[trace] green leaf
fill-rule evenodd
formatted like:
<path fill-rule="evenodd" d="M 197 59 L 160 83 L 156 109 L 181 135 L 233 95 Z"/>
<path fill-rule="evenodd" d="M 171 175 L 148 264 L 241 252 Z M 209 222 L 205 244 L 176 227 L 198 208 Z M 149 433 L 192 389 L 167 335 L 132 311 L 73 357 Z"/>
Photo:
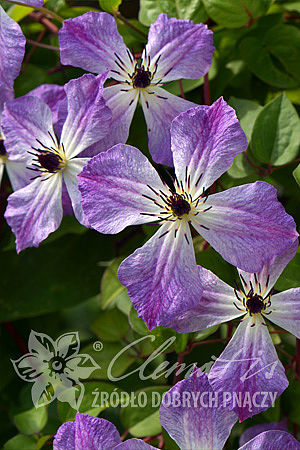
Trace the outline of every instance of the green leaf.
<path fill-rule="evenodd" d="M 289 263 L 286 267 L 277 281 L 275 285 L 275 289 L 281 291 L 283 291 L 291 288 L 295 288 L 300 286 L 299 278 L 300 268 L 300 246 L 294 258 Z"/>
<path fill-rule="evenodd" d="M 26 450 L 36 450 L 36 442 L 34 438 L 32 437 L 21 435 L 17 435 L 4 444 L 4 450 L 21 450 L 19 449 Z"/>
<path fill-rule="evenodd" d="M 231 96 L 228 102 L 230 106 L 232 106 L 235 110 L 239 121 L 242 128 L 246 135 L 248 142 L 250 141 L 253 128 L 256 119 L 259 113 L 263 108 L 262 106 L 255 102 L 249 100 L 236 98 Z"/>
<path fill-rule="evenodd" d="M 194 23 L 205 22 L 208 17 L 205 10 L 202 0 L 140 0 L 140 4 L 139 19 L 144 25 L 150 26 L 157 18 L 159 14 L 164 13 L 168 14 L 171 17 L 176 17 L 182 19 L 186 19 L 194 21 Z"/>
<path fill-rule="evenodd" d="M 111 368 L 110 372 L 113 377 L 120 377 L 127 369 L 136 359 L 136 354 L 133 350 L 129 349 L 124 351 L 124 348 L 127 344 L 122 345 L 120 342 L 114 343 L 105 342 L 101 351 L 95 351 L 92 344 L 82 349 L 81 353 L 86 353 L 90 355 L 97 363 L 100 367 L 100 369 L 96 369 L 91 376 L 94 379 L 108 379 L 109 377 L 108 369 L 111 363 Z M 112 361 L 115 357 L 115 362 Z"/>
<path fill-rule="evenodd" d="M 113 309 L 111 310 L 103 311 L 99 316 L 95 322 L 91 325 L 91 329 L 101 340 L 111 342 L 117 342 L 121 339 L 125 337 L 129 329 L 129 326 L 127 318 L 122 312 L 117 309 Z"/>
<path fill-rule="evenodd" d="M 121 6 L 122 0 L 99 0 L 99 4 L 101 8 L 105 11 L 110 13 L 114 13 L 118 11 L 120 4 Z"/>
<path fill-rule="evenodd" d="M 11 18 L 17 22 L 19 22 L 24 18 L 31 12 L 34 11 L 34 8 L 18 5 L 13 5 L 8 9 L 7 13 Z"/>
<path fill-rule="evenodd" d="M 134 331 L 141 335 L 145 335 L 149 333 L 148 327 L 147 326 L 144 321 L 140 318 L 139 317 L 136 311 L 133 306 L 132 306 L 129 313 L 129 322 L 131 326 Z"/>
<path fill-rule="evenodd" d="M 282 94 L 276 98 L 265 106 L 259 114 L 256 119 L 253 129 L 251 145 L 251 150 L 257 159 L 266 164 L 281 165 L 291 161 L 297 156 L 299 150 L 300 130 L 300 121 L 298 115 L 293 106 L 287 98 L 285 94 Z"/>
<path fill-rule="evenodd" d="M 103 269 L 99 266 L 99 260 L 112 258 L 111 251 L 110 237 L 89 230 L 88 232 L 78 235 L 67 235 L 37 249 L 27 249 L 17 255 L 15 251 L 4 251 L 0 252 L 1 275 L 0 280 L 0 315 L 3 321 L 15 320 L 24 317 L 31 317 L 73 306 L 96 295 L 99 291 L 99 280 Z"/>
<path fill-rule="evenodd" d="M 188 333 L 178 333 L 174 330 L 170 328 L 166 328 L 162 326 L 159 326 L 149 331 L 149 334 L 154 336 L 156 338 L 152 342 L 153 348 L 158 348 L 166 342 L 169 338 L 175 338 L 173 343 L 170 340 L 170 345 L 166 346 L 163 353 L 169 353 L 175 351 L 179 353 L 184 350 L 186 346 L 188 341 L 189 335 Z"/>
<path fill-rule="evenodd" d="M 240 53 L 243 59 L 248 65 L 250 69 L 255 75 L 266 83 L 281 89 L 290 89 L 298 87 L 300 83 L 300 61 L 299 57 L 300 47 L 300 32 L 295 26 L 278 24 L 270 29 L 261 27 L 259 36 L 257 30 L 250 31 L 241 42 L 239 46 Z"/>
<path fill-rule="evenodd" d="M 292 380 L 289 385 L 289 388 L 285 391 L 283 399 L 283 404 L 290 421 L 295 423 L 300 426 L 300 383 L 296 380 Z"/>
<path fill-rule="evenodd" d="M 163 395 L 170 388 L 165 386 L 162 387 L 158 386 L 153 387 L 148 387 L 142 390 L 136 391 L 132 400 L 128 406 L 121 409 L 121 420 L 125 428 L 135 437 L 151 436 L 160 433 L 162 429 L 159 420 L 159 413 L 160 401 Z"/>
<path fill-rule="evenodd" d="M 229 28 L 238 28 L 247 24 L 252 19 L 262 15 L 268 10 L 273 0 L 232 0 L 228 1 L 220 0 L 203 0 L 204 5 L 207 12 L 210 17 L 219 24 Z"/>
<path fill-rule="evenodd" d="M 50 435 L 46 435 L 39 438 L 36 444 L 36 450 L 41 450 L 39 449 L 43 448 L 46 443 L 47 443 L 48 446 L 48 444 L 51 440 L 52 439 L 52 435 L 48 434 Z"/>
<path fill-rule="evenodd" d="M 193 336 L 193 340 L 198 342 L 199 341 L 205 340 L 206 338 L 217 331 L 219 327 L 219 325 L 215 325 L 208 328 L 195 333 Z"/>
<path fill-rule="evenodd" d="M 300 163 L 294 171 L 293 170 L 293 175 L 295 179 L 299 186 L 300 186 Z"/>
<path fill-rule="evenodd" d="M 110 406 L 109 401 L 105 400 L 108 398 L 109 399 L 110 394 L 115 391 L 119 396 L 123 391 L 115 386 L 115 385 L 103 382 L 88 382 L 84 384 L 84 395 L 81 403 L 79 409 L 80 413 L 88 414 L 96 417 L 104 410 Z M 62 423 L 69 421 L 74 421 L 77 411 L 70 406 L 67 402 L 58 402 L 58 415 Z"/>
<path fill-rule="evenodd" d="M 33 408 L 27 411 L 14 415 L 14 422 L 19 431 L 23 434 L 29 435 L 37 433 L 43 429 L 46 424 L 48 419 L 47 410 L 45 406 L 42 406 L 38 408 Z"/>
<path fill-rule="evenodd" d="M 115 258 L 111 263 L 104 272 L 101 283 L 101 296 L 100 300 L 102 309 L 117 307 L 125 314 L 129 313 L 131 307 L 131 303 L 129 297 L 128 297 L 126 288 L 121 284 L 118 278 L 117 273 L 120 264 L 124 258 Z"/>

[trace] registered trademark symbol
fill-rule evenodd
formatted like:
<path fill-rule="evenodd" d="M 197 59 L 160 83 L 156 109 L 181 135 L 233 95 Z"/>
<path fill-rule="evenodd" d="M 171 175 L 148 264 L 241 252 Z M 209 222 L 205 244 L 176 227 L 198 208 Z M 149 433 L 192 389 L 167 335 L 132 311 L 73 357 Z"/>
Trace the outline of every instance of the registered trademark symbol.
<path fill-rule="evenodd" d="M 100 341 L 95 341 L 93 345 L 94 352 L 95 351 L 97 351 L 98 352 L 102 350 L 103 348 L 103 343 Z"/>

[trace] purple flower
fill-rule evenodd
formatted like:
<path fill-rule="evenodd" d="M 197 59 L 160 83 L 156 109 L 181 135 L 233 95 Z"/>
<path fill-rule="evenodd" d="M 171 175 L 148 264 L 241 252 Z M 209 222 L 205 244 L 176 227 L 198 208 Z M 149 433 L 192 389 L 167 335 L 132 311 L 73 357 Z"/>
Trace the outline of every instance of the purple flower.
<path fill-rule="evenodd" d="M 273 294 L 272 289 L 285 266 L 295 255 L 298 244 L 297 239 L 292 246 L 283 254 L 272 258 L 259 272 L 249 273 L 239 270 L 239 274 L 243 289 L 234 289 L 215 276 L 211 271 L 198 267 L 203 289 L 203 295 L 196 308 L 191 305 L 191 309 L 180 315 L 171 325 L 175 329 L 180 332 L 190 332 L 206 328 L 213 325 L 243 317 L 233 337 L 211 369 L 209 379 L 215 390 L 220 391 L 236 392 L 237 397 L 233 395 L 228 400 L 228 407 L 236 411 L 241 421 L 270 407 L 273 402 L 288 386 L 288 381 L 271 339 L 265 321 L 265 317 L 300 339 L 300 288 L 291 289 L 281 293 Z M 258 395 L 256 403 L 252 402 L 250 408 L 245 399 L 248 392 L 252 397 L 257 391 L 260 395 L 264 392 L 268 394 L 263 401 L 262 396 Z"/>
<path fill-rule="evenodd" d="M 32 176 L 32 171 L 27 168 L 30 163 L 31 156 L 28 152 L 21 155 L 15 155 L 8 150 L 5 145 L 5 139 L 0 140 L 0 141 L 0 160 L 2 163 L 0 166 L 0 183 L 4 168 L 5 166 L 12 186 L 14 190 L 24 187 L 30 183 Z M 63 86 L 53 85 L 42 85 L 28 93 L 27 95 L 30 96 L 38 97 L 48 105 L 52 112 L 53 118 L 53 126 L 55 131 L 59 132 L 66 115 L 66 95 Z M 72 208 L 68 208 L 69 202 L 67 192 L 64 192 L 65 203 L 66 205 L 65 212 L 71 214 L 73 213 Z"/>
<path fill-rule="evenodd" d="M 195 265 L 195 258 L 190 228 L 190 224 L 230 263 L 249 271 L 259 271 L 264 263 L 277 254 L 284 252 L 297 237 L 294 220 L 286 214 L 282 205 L 278 202 L 275 188 L 261 181 L 237 187 L 209 196 L 208 189 L 232 164 L 235 155 L 245 150 L 247 142 L 233 109 L 221 98 L 211 106 L 199 106 L 183 113 L 172 122 L 171 138 L 176 176 L 173 189 L 166 186 L 141 152 L 133 147 L 119 144 L 93 158 L 80 175 L 79 187 L 82 195 L 83 209 L 91 226 L 102 233 L 118 233 L 127 226 L 158 221 L 163 225 L 143 247 L 138 249 L 121 264 L 118 274 L 121 283 L 127 287 L 128 293 L 139 316 L 143 318 L 150 329 L 159 325 L 169 326 L 182 312 L 198 305 L 201 292 L 199 272 Z"/>
<path fill-rule="evenodd" d="M 214 391 L 209 382 L 206 374 L 201 373 L 200 370 L 195 370 L 191 376 L 187 379 L 179 382 L 165 394 L 159 412 L 161 424 L 175 441 L 180 449 L 199 450 L 199 449 L 212 450 L 222 450 L 226 441 L 237 418 L 236 414 L 226 408 L 222 395 Z M 268 450 L 275 449 L 280 450 L 284 449 L 295 450 L 300 448 L 300 444 L 288 432 L 277 429 L 276 431 L 266 431 L 257 435 L 238 450 L 256 450 L 261 449 Z"/>
<path fill-rule="evenodd" d="M 206 74 L 211 66 L 212 56 L 214 50 L 212 33 L 204 24 L 194 24 L 190 21 L 170 18 L 165 14 L 161 14 L 150 28 L 148 42 L 142 54 L 141 63 L 137 62 L 132 54 L 125 45 L 122 38 L 118 32 L 115 19 L 107 13 L 89 12 L 80 17 L 66 20 L 59 34 L 62 63 L 80 67 L 88 71 L 99 73 L 109 70 L 109 76 L 119 83 L 104 89 L 104 96 L 113 114 L 113 125 L 114 133 L 110 133 L 101 143 L 101 150 L 105 150 L 116 144 L 127 140 L 131 122 L 139 97 L 141 102 L 147 124 L 149 143 L 149 149 L 154 160 L 159 163 L 172 165 L 172 154 L 170 150 L 170 128 L 172 120 L 179 114 L 196 105 L 169 93 L 160 87 L 167 82 L 184 78 L 198 79 Z"/>
<path fill-rule="evenodd" d="M 26 163 L 33 174 L 32 183 L 10 195 L 5 216 L 15 235 L 18 252 L 29 246 L 36 246 L 52 232 L 57 229 L 61 221 L 64 209 L 70 209 L 70 205 L 65 203 L 70 199 L 75 216 L 82 223 L 87 225 L 81 206 L 77 175 L 82 169 L 88 158 L 76 157 L 81 153 L 103 137 L 108 132 L 111 121 L 111 113 L 102 96 L 103 84 L 107 74 L 96 77 L 90 74 L 71 81 L 64 86 L 67 99 L 62 98 L 57 109 L 52 113 L 48 105 L 38 97 L 26 96 L 6 103 L 3 115 L 2 124 L 6 140 L 5 144 L 11 159 L 18 160 L 23 157 L 30 158 Z"/>
<path fill-rule="evenodd" d="M 15 78 L 18 76 L 24 55 L 26 40 L 19 25 L 7 15 L 0 5 L 0 59 L 1 63 L 0 68 L 0 121 L 5 102 L 14 99 L 14 93 L 13 86 Z M 4 138 L 3 132 L 0 125 L 0 185 L 1 183 L 5 164 L 7 167 L 7 171 L 13 185 L 18 186 L 18 178 L 15 174 L 19 166 L 16 166 L 8 161 L 8 156 L 3 142 Z"/>
<path fill-rule="evenodd" d="M 24 4 L 24 6 L 43 7 L 44 3 L 44 0 L 17 0 L 18 2 Z M 9 1 L 11 0 L 7 0 Z"/>
<path fill-rule="evenodd" d="M 85 414 L 77 413 L 76 415 L 75 422 L 66 422 L 57 431 L 53 444 L 53 450 L 106 450 L 110 449 L 127 450 L 153 449 L 155 448 L 138 439 L 130 439 L 122 443 L 118 432 L 115 426 L 107 420 L 98 418 Z"/>

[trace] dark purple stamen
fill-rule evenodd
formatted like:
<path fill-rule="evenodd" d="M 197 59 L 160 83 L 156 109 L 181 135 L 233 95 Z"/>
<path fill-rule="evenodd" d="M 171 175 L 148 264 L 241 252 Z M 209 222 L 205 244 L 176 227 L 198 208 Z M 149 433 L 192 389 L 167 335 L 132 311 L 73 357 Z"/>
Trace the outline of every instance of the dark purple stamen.
<path fill-rule="evenodd" d="M 256 294 L 252 295 L 254 294 L 250 291 L 247 297 L 246 306 L 249 311 L 250 315 L 256 314 L 261 312 L 265 307 L 263 299 L 260 295 Z"/>
<path fill-rule="evenodd" d="M 151 83 L 151 73 L 149 70 L 145 70 L 144 67 L 136 67 L 135 71 L 132 77 L 132 84 L 134 88 L 144 88 L 148 87 Z"/>
<path fill-rule="evenodd" d="M 168 199 L 168 203 L 174 214 L 175 215 L 179 217 L 190 212 L 191 208 L 189 203 L 179 194 L 175 193 L 173 193 Z"/>
<path fill-rule="evenodd" d="M 5 156 L 7 154 L 4 144 L 4 140 L 1 139 L 0 142 L 0 156 Z"/>

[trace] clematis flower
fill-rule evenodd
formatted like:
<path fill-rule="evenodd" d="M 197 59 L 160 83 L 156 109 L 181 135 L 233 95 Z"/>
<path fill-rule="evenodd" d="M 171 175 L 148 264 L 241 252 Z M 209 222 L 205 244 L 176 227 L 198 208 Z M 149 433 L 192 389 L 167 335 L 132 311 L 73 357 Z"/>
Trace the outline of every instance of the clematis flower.
<path fill-rule="evenodd" d="M 195 370 L 189 378 L 179 382 L 166 393 L 163 399 L 159 414 L 161 424 L 168 432 L 182 450 L 222 450 L 234 424 L 238 417 L 231 411 L 226 408 L 222 396 L 214 391 L 208 382 L 207 375 L 200 372 L 200 370 Z M 295 450 L 300 448 L 299 442 L 287 432 L 278 429 L 273 431 L 265 431 L 257 435 L 238 450 L 244 450 L 272 449 L 280 450 L 284 449 Z"/>
<path fill-rule="evenodd" d="M 170 18 L 165 14 L 159 15 L 155 23 L 150 26 L 148 41 L 139 63 L 125 45 L 122 38 L 118 32 L 115 20 L 111 15 L 104 13 L 89 12 L 81 16 L 64 21 L 63 26 L 59 33 L 59 39 L 61 54 L 61 60 L 63 64 L 76 66 L 95 73 L 99 73 L 109 70 L 109 76 L 118 83 L 104 89 L 104 97 L 113 114 L 112 125 L 114 132 L 109 134 L 101 143 L 101 150 L 105 150 L 116 144 L 127 140 L 130 126 L 135 109 L 140 98 L 146 121 L 149 141 L 149 149 L 153 159 L 159 163 L 172 165 L 172 154 L 170 150 L 170 128 L 172 120 L 179 114 L 196 105 L 169 93 L 161 87 L 164 83 L 183 78 L 198 79 L 207 73 L 211 65 L 214 48 L 213 43 L 212 32 L 204 24 L 194 24 L 190 21 Z"/>
<path fill-rule="evenodd" d="M 87 225 L 81 206 L 77 175 L 89 159 L 77 156 L 104 136 L 108 132 L 111 121 L 111 113 L 102 96 L 103 84 L 107 74 L 96 77 L 90 74 L 71 81 L 64 86 L 67 99 L 67 104 L 63 101 L 55 116 L 57 121 L 56 128 L 62 134 L 57 138 L 53 125 L 53 116 L 49 107 L 39 98 L 27 96 L 6 103 L 2 123 L 6 139 L 5 144 L 11 157 L 17 159 L 25 154 L 31 156 L 28 166 L 32 172 L 32 183 L 8 196 L 8 205 L 5 216 L 15 235 L 18 252 L 29 246 L 36 246 L 52 232 L 58 228 L 63 215 L 63 193 L 67 189 L 75 216 L 82 223 Z M 67 106 L 67 116 L 64 110 Z"/>
<path fill-rule="evenodd" d="M 76 413 L 75 422 L 66 422 L 59 428 L 55 436 L 53 444 L 53 450 L 102 450 L 111 449 L 126 450 L 153 449 L 155 448 L 139 439 L 130 439 L 122 443 L 118 432 L 115 426 L 110 422 L 104 419 L 96 418 L 87 414 Z"/>
<path fill-rule="evenodd" d="M 18 2 L 24 4 L 24 6 L 43 7 L 44 3 L 44 0 L 17 0 Z M 7 0 L 10 1 L 12 0 Z"/>
<path fill-rule="evenodd" d="M 55 341 L 46 334 L 31 331 L 28 344 L 29 352 L 21 357 L 17 360 L 12 361 L 15 371 L 22 380 L 33 383 L 31 393 L 33 402 L 36 407 L 49 404 L 56 398 L 62 401 L 67 401 L 73 409 L 78 409 L 81 403 L 84 393 L 84 387 L 80 380 L 88 378 L 99 367 L 95 361 L 87 354 L 79 354 L 80 344 L 78 332 L 71 332 L 63 334 Z"/>
<path fill-rule="evenodd" d="M 21 64 L 24 56 L 26 40 L 19 25 L 7 15 L 0 5 L 0 59 L 1 63 L 0 72 L 0 123 L 5 102 L 13 99 L 14 95 L 13 84 L 20 71 Z M 0 185 L 2 178 L 5 165 L 10 179 L 15 189 L 18 187 L 20 182 L 18 174 L 20 166 L 9 159 L 4 144 L 4 135 L 0 125 Z M 24 168 L 24 163 L 22 166 L 22 172 Z"/>
<path fill-rule="evenodd" d="M 208 188 L 225 172 L 231 167 L 234 157 L 246 149 L 247 142 L 233 109 L 221 98 L 211 106 L 199 106 L 183 113 L 172 122 L 171 138 L 176 177 L 172 189 L 163 183 L 144 155 L 136 148 L 124 145 L 117 145 L 93 158 L 79 176 L 79 186 L 82 196 L 83 210 L 91 226 L 102 233 L 118 233 L 127 226 L 158 221 L 162 226 L 143 247 L 138 249 L 120 265 L 118 275 L 139 315 L 147 324 L 150 329 L 159 325 L 169 326 L 184 311 L 198 305 L 200 280 L 199 273 L 195 266 L 195 258 L 190 227 L 191 224 L 227 261 L 248 271 L 259 271 L 265 262 L 290 247 L 297 236 L 294 220 L 286 214 L 282 205 L 278 202 L 275 189 L 266 183 L 259 181 L 255 183 L 231 188 L 224 192 L 208 195 Z"/>
<path fill-rule="evenodd" d="M 2 156 L 2 163 L 0 166 L 0 181 L 5 167 L 12 186 L 14 191 L 26 186 L 31 182 L 32 172 L 28 166 L 30 165 L 31 155 L 28 153 L 14 155 L 10 150 L 5 147 L 5 139 L 0 140 L 0 161 Z M 28 96 L 32 96 L 40 98 L 45 103 L 48 105 L 52 112 L 53 118 L 53 127 L 56 133 L 60 133 L 66 114 L 66 95 L 63 86 L 46 84 L 38 87 L 27 94 Z M 66 189 L 63 193 L 64 212 L 67 214 L 73 214 L 72 207 L 69 206 L 70 202 Z"/>
<path fill-rule="evenodd" d="M 298 240 L 283 254 L 272 258 L 260 271 L 252 274 L 238 269 L 243 289 L 232 288 L 206 269 L 199 267 L 199 273 L 204 291 L 202 297 L 197 306 L 182 314 L 170 325 L 180 332 L 191 332 L 224 322 L 243 317 L 235 333 L 223 352 L 213 365 L 209 374 L 209 380 L 216 391 L 236 392 L 243 397 L 246 392 L 252 396 L 257 392 L 273 393 L 273 395 L 267 395 L 263 403 L 247 405 L 233 396 L 228 399 L 228 408 L 233 409 L 239 416 L 241 421 L 270 407 L 275 399 L 287 388 L 288 382 L 282 365 L 277 355 L 266 325 L 265 318 L 300 338 L 300 288 L 291 289 L 281 293 L 273 294 L 272 289 L 285 266 L 294 256 L 297 250 Z"/>

